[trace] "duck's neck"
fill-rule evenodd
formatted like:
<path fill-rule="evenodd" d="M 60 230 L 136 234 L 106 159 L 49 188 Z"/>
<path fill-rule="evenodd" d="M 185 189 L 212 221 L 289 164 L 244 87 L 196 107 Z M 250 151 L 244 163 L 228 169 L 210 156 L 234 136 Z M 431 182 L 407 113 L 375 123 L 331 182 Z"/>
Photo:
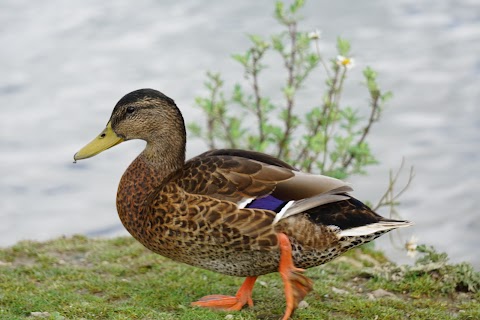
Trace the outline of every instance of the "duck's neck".
<path fill-rule="evenodd" d="M 142 216 L 144 209 L 147 204 L 148 197 L 160 187 L 171 174 L 183 167 L 185 159 L 185 148 L 178 148 L 178 140 L 177 147 L 170 146 L 167 144 L 158 145 L 153 143 L 148 143 L 145 149 L 131 164 L 125 172 L 121 179 L 117 194 L 117 211 L 122 222 L 129 232 L 136 238 L 135 232 L 139 229 L 146 218 Z"/>
<path fill-rule="evenodd" d="M 147 142 L 146 147 L 139 157 L 149 166 L 164 178 L 173 172 L 183 167 L 185 160 L 185 141 L 169 141 L 170 139 L 163 139 L 161 143 L 157 142 Z M 179 148 L 179 143 L 182 147 Z M 178 139 L 182 139 L 179 136 Z"/>

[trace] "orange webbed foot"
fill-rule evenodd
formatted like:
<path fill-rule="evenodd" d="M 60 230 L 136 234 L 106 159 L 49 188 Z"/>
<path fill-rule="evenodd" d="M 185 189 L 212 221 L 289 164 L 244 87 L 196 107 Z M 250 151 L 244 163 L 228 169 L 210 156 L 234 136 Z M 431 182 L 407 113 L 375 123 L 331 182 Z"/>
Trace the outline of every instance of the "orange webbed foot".
<path fill-rule="evenodd" d="M 193 306 L 206 307 L 210 308 L 223 310 L 228 311 L 236 311 L 241 310 L 243 306 L 247 304 L 251 307 L 253 307 L 253 301 L 251 297 L 253 288 L 257 277 L 247 277 L 235 296 L 217 295 L 210 295 L 203 297 L 199 300 L 192 303 Z"/>
<path fill-rule="evenodd" d="M 277 236 L 279 241 L 280 251 L 280 257 L 279 272 L 283 280 L 287 306 L 285 313 L 282 320 L 288 320 L 305 296 L 312 290 L 313 286 L 312 281 L 303 274 L 304 270 L 294 266 L 293 262 L 291 244 L 287 236 L 280 232 Z"/>

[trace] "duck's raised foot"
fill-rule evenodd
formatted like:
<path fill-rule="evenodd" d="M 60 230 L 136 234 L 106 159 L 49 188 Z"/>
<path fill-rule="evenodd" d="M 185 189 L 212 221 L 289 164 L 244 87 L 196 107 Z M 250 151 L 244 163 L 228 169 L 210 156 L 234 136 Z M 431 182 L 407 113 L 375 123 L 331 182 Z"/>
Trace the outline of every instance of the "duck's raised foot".
<path fill-rule="evenodd" d="M 281 232 L 277 236 L 279 243 L 281 255 L 280 257 L 279 272 L 283 280 L 287 307 L 282 320 L 288 320 L 305 296 L 312 290 L 313 286 L 312 281 L 302 274 L 305 270 L 297 268 L 293 264 L 291 244 L 287 236 Z"/>
<path fill-rule="evenodd" d="M 209 295 L 203 297 L 197 301 L 192 303 L 192 306 L 204 307 L 223 310 L 228 311 L 237 311 L 242 309 L 244 305 L 248 304 L 251 307 L 253 307 L 253 301 L 251 297 L 253 288 L 257 277 L 247 277 L 235 296 L 217 295 Z"/>

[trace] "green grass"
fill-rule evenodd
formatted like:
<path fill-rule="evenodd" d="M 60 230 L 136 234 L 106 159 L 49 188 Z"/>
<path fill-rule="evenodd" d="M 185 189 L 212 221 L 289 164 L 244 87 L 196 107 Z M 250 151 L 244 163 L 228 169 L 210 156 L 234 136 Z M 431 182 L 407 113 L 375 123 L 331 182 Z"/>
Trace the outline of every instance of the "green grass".
<path fill-rule="evenodd" d="M 0 319 L 33 319 L 32 312 L 46 312 L 45 319 L 224 319 L 230 313 L 233 319 L 278 319 L 283 313 L 285 306 L 282 283 L 277 273 L 260 277 L 253 294 L 255 305 L 252 309 L 246 308 L 239 312 L 223 312 L 190 307 L 190 303 L 205 295 L 218 293 L 231 295 L 235 294 L 243 279 L 225 276 L 174 262 L 150 252 L 132 239 L 127 237 L 104 240 L 95 240 L 80 236 L 41 243 L 26 241 L 9 248 L 0 250 Z M 465 286 L 452 284 L 451 279 L 461 283 L 456 267 L 449 266 L 427 272 L 407 269 L 389 263 L 382 254 L 370 248 L 353 251 L 329 264 L 308 270 L 307 275 L 314 280 L 314 290 L 306 298 L 307 308 L 297 310 L 292 319 L 480 319 L 480 295 L 476 289 L 477 282 L 472 282 L 474 290 L 467 291 Z M 376 289 L 383 289 L 391 293 L 388 297 L 375 297 Z M 477 281 L 478 274 L 467 270 L 471 281 Z"/>

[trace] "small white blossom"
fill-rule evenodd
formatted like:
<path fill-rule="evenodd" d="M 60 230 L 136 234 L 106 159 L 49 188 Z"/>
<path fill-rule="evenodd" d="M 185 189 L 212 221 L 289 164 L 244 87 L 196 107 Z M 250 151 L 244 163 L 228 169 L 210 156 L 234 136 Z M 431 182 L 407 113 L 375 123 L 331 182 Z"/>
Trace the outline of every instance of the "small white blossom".
<path fill-rule="evenodd" d="M 308 37 L 313 40 L 317 40 L 321 38 L 321 36 L 322 32 L 320 30 L 316 29 L 313 31 L 308 33 Z"/>
<path fill-rule="evenodd" d="M 417 255 L 418 251 L 416 250 L 417 248 L 417 243 L 418 239 L 416 236 L 412 236 L 409 241 L 406 242 L 405 247 L 407 251 L 407 256 L 413 258 Z"/>
<path fill-rule="evenodd" d="M 347 69 L 354 67 L 355 63 L 354 59 L 352 58 L 346 57 L 339 55 L 337 57 L 337 65 L 342 66 Z"/>

